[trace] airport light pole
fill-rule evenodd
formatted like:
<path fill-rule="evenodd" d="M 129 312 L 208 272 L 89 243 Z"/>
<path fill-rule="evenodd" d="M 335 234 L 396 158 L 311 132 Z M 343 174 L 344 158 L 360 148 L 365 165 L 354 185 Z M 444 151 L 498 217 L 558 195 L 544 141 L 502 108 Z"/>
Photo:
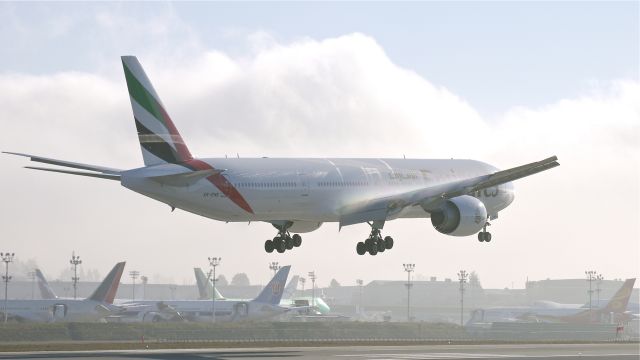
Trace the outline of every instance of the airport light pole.
<path fill-rule="evenodd" d="M 129 274 L 132 279 L 132 300 L 136 301 L 135 300 L 135 282 L 138 277 L 139 277 L 140 273 L 139 271 L 133 270 L 134 271 L 130 271 Z"/>
<path fill-rule="evenodd" d="M 358 310 L 360 313 L 362 310 L 362 296 L 363 280 L 361 279 L 357 279 L 356 281 L 359 291 Z"/>
<path fill-rule="evenodd" d="M 142 277 L 141 275 L 141 280 L 143 288 L 142 300 L 144 300 L 146 296 L 146 285 L 148 282 L 148 277 L 143 275 Z"/>
<path fill-rule="evenodd" d="M 273 271 L 274 273 L 274 278 L 277 272 L 280 268 L 279 263 L 277 262 L 271 262 L 269 265 L 269 269 Z"/>
<path fill-rule="evenodd" d="M 77 275 L 77 266 L 83 263 L 81 259 L 80 261 L 80 257 L 75 255 L 75 251 L 72 252 L 72 257 L 69 264 L 73 265 L 74 271 L 74 276 L 72 277 L 74 293 L 74 299 L 78 298 L 77 297 L 77 284 L 79 280 L 79 278 Z"/>
<path fill-rule="evenodd" d="M 2 253 L 0 251 L 0 257 L 5 264 L 5 274 L 2 278 L 5 283 L 4 309 L 3 314 L 4 312 L 4 323 L 7 323 L 8 317 L 7 305 L 8 303 L 8 284 L 12 277 L 8 275 L 9 262 L 12 262 L 15 255 L 14 253 L 8 253 L 10 252 Z"/>
<path fill-rule="evenodd" d="M 600 294 L 602 289 L 601 288 L 601 284 L 604 278 L 602 274 L 598 274 L 596 277 L 596 285 L 597 303 L 597 307 L 600 307 Z"/>
<path fill-rule="evenodd" d="M 592 270 L 585 271 L 585 273 L 587 277 L 587 281 L 589 282 L 589 288 L 588 292 L 589 298 L 589 314 L 590 322 L 592 319 L 592 298 L 593 292 L 592 287 L 592 283 L 595 279 L 596 272 Z"/>
<path fill-rule="evenodd" d="M 302 288 L 302 294 L 304 297 L 305 285 L 306 279 L 304 277 L 300 277 L 299 280 L 300 284 L 301 282 Z"/>
<path fill-rule="evenodd" d="M 415 264 L 411 264 L 407 263 L 408 264 L 403 264 L 404 269 L 407 273 L 407 282 L 405 285 L 407 288 L 407 321 L 409 322 L 411 321 L 410 304 L 410 291 L 412 286 L 411 281 L 411 272 L 413 272 L 415 268 Z"/>
<path fill-rule="evenodd" d="M 216 267 L 220 264 L 221 260 L 221 257 L 209 257 L 208 260 L 212 269 L 212 279 L 211 277 L 212 285 L 212 322 L 215 323 L 215 304 L 216 282 Z"/>
<path fill-rule="evenodd" d="M 465 287 L 464 289 L 465 284 L 467 281 L 468 277 L 468 273 L 464 270 L 460 270 L 458 273 L 458 277 L 460 285 L 460 304 L 461 308 L 460 313 L 460 326 L 463 326 L 464 302 L 464 295 Z"/>
<path fill-rule="evenodd" d="M 308 272 L 308 277 L 311 279 L 312 283 L 312 307 L 315 308 L 315 286 L 316 276 L 315 271 L 310 271 L 312 272 Z"/>

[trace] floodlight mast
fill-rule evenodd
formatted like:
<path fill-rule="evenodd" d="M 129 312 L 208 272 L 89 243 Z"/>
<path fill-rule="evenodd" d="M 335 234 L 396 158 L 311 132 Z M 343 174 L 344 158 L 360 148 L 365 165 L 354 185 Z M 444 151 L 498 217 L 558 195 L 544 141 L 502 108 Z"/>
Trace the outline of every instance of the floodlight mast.
<path fill-rule="evenodd" d="M 587 281 L 589 282 L 589 288 L 588 292 L 589 298 L 589 316 L 591 322 L 593 320 L 592 307 L 592 294 L 593 296 L 592 282 L 596 279 L 595 274 L 596 276 L 596 271 L 592 270 L 585 271 L 585 273 L 587 277 Z"/>
<path fill-rule="evenodd" d="M 411 321 L 410 302 L 410 291 L 412 286 L 411 281 L 411 273 L 414 272 L 415 268 L 415 264 L 409 263 L 405 263 L 407 264 L 403 264 L 404 270 L 407 274 L 407 282 L 405 285 L 407 288 L 407 321 L 409 322 Z"/>
<path fill-rule="evenodd" d="M 69 264 L 73 265 L 74 271 L 74 276 L 72 277 L 74 292 L 74 299 L 78 298 L 77 297 L 77 286 L 79 279 L 77 275 L 77 266 L 83 263 L 81 259 L 80 261 L 80 257 L 75 255 L 75 250 L 74 252 L 73 250 L 71 259 Z"/>
<path fill-rule="evenodd" d="M 8 284 L 12 277 L 8 275 L 9 263 L 13 262 L 14 257 L 16 253 L 8 253 L 10 252 L 2 253 L 0 251 L 0 256 L 1 260 L 5 263 L 5 274 L 2 278 L 5 283 L 4 309 L 3 311 L 4 315 L 4 323 L 7 323 L 8 319 L 8 306 L 7 308 L 8 300 Z"/>
<path fill-rule="evenodd" d="M 461 308 L 460 313 L 460 326 L 464 326 L 463 320 L 464 308 L 464 294 L 465 290 L 464 286 L 467 281 L 468 277 L 468 273 L 464 270 L 460 270 L 458 273 L 458 277 L 460 285 L 460 304 Z"/>
<path fill-rule="evenodd" d="M 219 264 L 220 266 L 221 258 L 222 257 L 208 257 L 208 260 L 210 265 L 212 269 L 212 279 L 211 277 L 212 285 L 212 323 L 215 323 L 215 305 L 216 283 L 216 268 Z"/>
<path fill-rule="evenodd" d="M 131 271 L 130 270 L 129 274 L 132 279 L 132 300 L 135 300 L 135 281 L 138 277 L 140 274 L 140 272 L 135 270 Z"/>
<path fill-rule="evenodd" d="M 269 264 L 269 269 L 273 271 L 274 273 L 274 278 L 277 273 L 277 271 L 282 267 L 280 267 L 278 262 L 272 262 L 270 263 Z"/>

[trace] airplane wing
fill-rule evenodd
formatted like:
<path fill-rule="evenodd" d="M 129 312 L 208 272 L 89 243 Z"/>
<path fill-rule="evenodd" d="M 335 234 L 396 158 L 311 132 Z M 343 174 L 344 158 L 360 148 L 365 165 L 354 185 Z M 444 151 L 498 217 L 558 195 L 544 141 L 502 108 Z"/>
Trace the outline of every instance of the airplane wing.
<path fill-rule="evenodd" d="M 25 168 L 37 170 L 55 172 L 76 175 L 101 178 L 112 180 L 120 180 L 120 174 L 122 170 L 107 167 L 85 164 L 61 160 L 53 159 L 29 154 L 10 152 L 4 152 L 2 153 L 13 155 L 21 156 L 30 158 L 31 161 L 49 164 L 64 167 L 82 170 L 87 170 L 92 172 L 80 171 L 75 171 L 63 169 L 48 168 L 27 166 Z"/>
<path fill-rule="evenodd" d="M 420 206 L 426 209 L 437 209 L 444 201 L 458 196 L 472 194 L 477 191 L 509 182 L 547 170 L 560 165 L 556 156 L 550 158 L 490 174 L 468 179 L 451 182 L 411 191 L 369 200 L 345 206 L 341 211 L 339 227 L 365 222 L 383 222 L 398 213 L 405 208 L 411 206 Z"/>

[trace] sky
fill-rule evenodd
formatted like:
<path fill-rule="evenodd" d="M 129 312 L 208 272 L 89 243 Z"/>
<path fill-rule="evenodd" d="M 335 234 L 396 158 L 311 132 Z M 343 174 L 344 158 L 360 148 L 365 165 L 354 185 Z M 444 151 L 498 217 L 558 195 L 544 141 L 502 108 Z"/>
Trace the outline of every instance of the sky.
<path fill-rule="evenodd" d="M 355 244 L 369 235 L 367 225 L 350 226 L 339 231 L 335 223 L 303 236 L 303 246 L 283 254 L 265 254 L 262 243 L 276 234 L 270 224 L 221 223 L 167 207 L 122 188 L 115 182 L 29 171 L 27 159 L 0 156 L 2 212 L 0 219 L 0 250 L 15 252 L 19 264 L 39 265 L 52 279 L 67 269 L 72 250 L 84 259 L 83 267 L 106 274 L 116 261 L 126 260 L 128 270 L 137 269 L 153 282 L 193 283 L 192 267 L 206 266 L 208 255 L 224 258 L 218 270 L 228 278 L 245 271 L 253 283 L 267 283 L 270 260 L 292 265 L 294 275 L 316 270 L 320 287 L 334 278 L 344 285 L 354 285 L 356 279 L 404 279 L 403 263 L 416 263 L 416 274 L 423 277 L 453 278 L 460 269 L 477 272 L 484 287 L 523 287 L 526 279 L 579 278 L 593 268 L 608 279 L 634 277 L 640 275 L 640 80 L 640 11 L 638 2 L 414 2 L 64 3 L 2 3 L 0 10 L 0 149 L 121 168 L 135 168 L 142 164 L 119 55 L 137 55 L 193 154 L 203 157 L 224 156 L 474 158 L 505 169 L 557 154 L 561 167 L 516 182 L 516 201 L 493 223 L 491 244 L 439 234 L 426 219 L 388 221 L 383 231 L 396 239 L 395 249 L 375 257 L 355 255 Z"/>

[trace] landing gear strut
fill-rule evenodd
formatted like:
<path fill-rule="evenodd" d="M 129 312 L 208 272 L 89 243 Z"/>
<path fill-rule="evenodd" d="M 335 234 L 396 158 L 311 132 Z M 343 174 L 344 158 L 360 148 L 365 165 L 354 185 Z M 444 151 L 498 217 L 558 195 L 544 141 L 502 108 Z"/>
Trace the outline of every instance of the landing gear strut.
<path fill-rule="evenodd" d="M 488 222 L 487 221 L 483 228 L 483 231 L 479 232 L 478 235 L 478 240 L 481 242 L 490 242 L 492 238 L 491 233 L 486 231 L 487 226 L 491 226 L 492 225 Z"/>
<path fill-rule="evenodd" d="M 299 234 L 295 234 L 291 235 L 286 229 L 285 227 L 278 227 L 278 234 L 271 240 L 266 240 L 264 246 L 266 252 L 271 253 L 275 250 L 279 253 L 283 253 L 287 250 L 290 250 L 301 245 L 302 239 Z"/>
<path fill-rule="evenodd" d="M 393 238 L 389 236 L 383 238 L 381 234 L 380 230 L 372 225 L 372 229 L 370 234 L 368 238 L 363 242 L 358 242 L 356 247 L 356 251 L 358 255 L 363 255 L 368 252 L 370 255 L 375 256 L 376 254 L 384 252 L 386 250 L 393 248 L 394 242 Z"/>

